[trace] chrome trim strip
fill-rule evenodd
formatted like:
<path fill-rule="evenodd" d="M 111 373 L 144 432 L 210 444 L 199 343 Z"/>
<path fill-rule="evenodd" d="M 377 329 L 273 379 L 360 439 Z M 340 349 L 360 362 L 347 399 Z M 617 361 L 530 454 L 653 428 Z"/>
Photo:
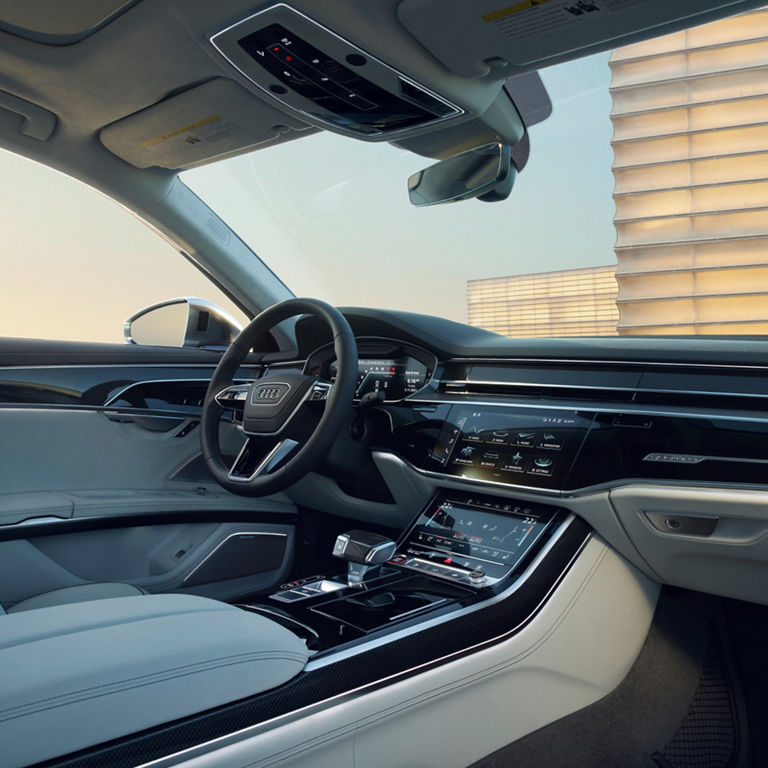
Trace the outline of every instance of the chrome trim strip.
<path fill-rule="evenodd" d="M 334 132 L 364 140 L 368 138 L 380 139 L 405 135 L 425 127 L 430 127 L 466 114 L 466 110 L 419 82 L 409 77 L 330 29 L 313 18 L 301 12 L 289 4 L 280 2 L 245 17 L 209 37 L 209 41 L 219 55 L 252 84 L 283 107 L 306 118 L 312 124 L 319 123 L 324 127 Z M 452 114 L 441 116 L 435 115 L 433 119 L 429 119 L 407 128 L 381 131 L 372 134 L 368 134 L 350 129 L 344 130 L 340 125 L 317 114 L 310 114 L 281 99 L 277 95 L 254 80 L 227 56 L 217 42 L 217 38 L 264 14 L 268 14 L 278 8 L 285 9 L 318 28 L 350 48 L 392 73 L 397 77 L 429 95 L 453 110 Z"/>
<path fill-rule="evenodd" d="M 227 386 L 214 395 L 214 399 L 219 406 L 226 410 L 236 410 L 241 403 L 244 409 L 244 403 L 248 392 L 253 382 L 250 383 L 234 384 Z M 234 398 L 229 399 L 223 396 L 235 393 L 234 394 L 244 393 L 246 396 L 242 400 Z"/>
<path fill-rule="evenodd" d="M 479 385 L 484 386 L 507 387 L 532 387 L 552 389 L 570 389 L 600 392 L 633 392 L 639 394 L 672 394 L 710 396 L 717 396 L 768 399 L 768 393 L 750 393 L 727 391 L 704 390 L 666 389 L 612 386 L 610 385 L 600 386 L 588 385 L 532 382 L 518 381 L 464 380 L 451 380 L 445 379 L 440 382 L 446 387 Z M 460 391 L 455 394 L 462 394 Z"/>
<path fill-rule="evenodd" d="M 136 766 L 136 768 L 167 768 L 249 738 L 257 736 L 276 727 L 291 723 L 308 714 L 314 714 L 352 698 L 364 691 L 376 689 L 392 680 L 448 660 L 496 643 L 513 634 L 533 617 L 549 599 L 592 538 L 590 533 L 558 576 L 547 593 L 524 621 L 498 636 L 423 664 L 404 670 L 337 695 L 285 714 L 164 757 Z M 576 516 L 571 514 L 564 521 L 529 566 L 509 589 L 482 603 L 461 610 L 462 615 L 474 612 L 507 598 L 522 585 L 522 578 L 527 578 L 560 538 Z M 305 667 L 306 672 L 347 657 L 338 655 L 315 661 L 311 659 Z M 402 633 L 392 633 L 383 638 L 365 645 L 367 650 L 400 637 Z M 419 630 L 441 623 L 437 619 L 417 625 Z M 446 621 L 459 616 L 459 611 L 438 618 Z"/>
<path fill-rule="evenodd" d="M 760 370 L 768 372 L 768 364 L 764 365 L 693 362 L 643 361 L 635 361 L 619 359 L 608 360 L 603 359 L 564 358 L 498 357 L 451 357 L 445 363 L 496 363 L 500 364 L 513 363 L 555 364 L 568 366 L 574 364 L 604 365 L 612 367 L 619 366 L 654 366 L 686 368 L 696 367 L 701 368 Z"/>
<path fill-rule="evenodd" d="M 210 379 L 161 379 L 141 380 L 125 386 L 107 400 L 102 407 L 108 407 L 114 402 L 118 400 L 127 392 L 138 387 L 151 384 L 205 384 L 206 386 L 210 384 Z"/>
<path fill-rule="evenodd" d="M 243 535 L 256 536 L 271 536 L 287 538 L 287 533 L 256 531 L 238 531 L 230 534 L 217 544 L 212 551 L 207 554 L 183 579 L 181 583 L 183 584 L 191 578 L 193 574 L 199 570 L 228 540 L 234 537 Z"/>

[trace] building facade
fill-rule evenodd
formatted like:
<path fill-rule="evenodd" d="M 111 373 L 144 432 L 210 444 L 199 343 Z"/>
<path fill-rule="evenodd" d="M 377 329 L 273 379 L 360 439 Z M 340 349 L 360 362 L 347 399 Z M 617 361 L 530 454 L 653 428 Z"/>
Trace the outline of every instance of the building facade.
<path fill-rule="evenodd" d="M 618 287 L 614 276 L 615 266 L 598 267 L 468 281 L 468 323 L 511 337 L 616 335 L 618 318 L 617 299 Z"/>
<path fill-rule="evenodd" d="M 619 49 L 610 55 L 616 216 L 619 334 L 763 334 L 768 332 L 768 173 L 768 9 L 763 9 Z"/>

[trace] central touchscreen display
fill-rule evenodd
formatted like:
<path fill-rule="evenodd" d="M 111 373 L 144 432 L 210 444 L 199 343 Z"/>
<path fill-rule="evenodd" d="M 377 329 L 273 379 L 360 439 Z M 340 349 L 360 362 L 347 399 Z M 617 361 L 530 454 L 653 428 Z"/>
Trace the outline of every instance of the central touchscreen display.
<path fill-rule="evenodd" d="M 542 538 L 559 512 L 558 508 L 552 506 L 455 492 L 441 494 L 421 513 L 390 562 L 402 567 L 474 587 L 492 586 L 522 566 L 534 547 Z"/>
<path fill-rule="evenodd" d="M 549 520 L 535 513 L 532 508 L 506 504 L 509 509 L 501 514 L 482 511 L 475 504 L 458 502 L 448 499 L 437 505 L 434 509 L 422 516 L 414 528 L 410 539 L 411 543 L 452 555 L 458 565 L 468 557 L 467 568 L 476 560 L 515 565 L 535 542 Z"/>
<path fill-rule="evenodd" d="M 509 484 L 524 485 L 560 489 L 594 416 L 573 410 L 550 410 L 485 406 L 453 405 L 445 422 L 439 436 L 423 468 L 466 478 Z"/>

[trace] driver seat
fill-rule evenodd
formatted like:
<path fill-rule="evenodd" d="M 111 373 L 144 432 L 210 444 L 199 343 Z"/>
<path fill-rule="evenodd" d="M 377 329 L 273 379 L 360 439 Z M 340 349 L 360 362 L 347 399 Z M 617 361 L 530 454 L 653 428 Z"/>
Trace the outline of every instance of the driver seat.
<path fill-rule="evenodd" d="M 0 605 L 0 614 L 9 614 L 36 609 L 102 599 L 143 595 L 147 593 L 140 588 L 126 583 L 112 582 L 105 582 L 101 583 L 90 583 L 62 588 L 46 592 L 23 600 L 7 608 Z"/>

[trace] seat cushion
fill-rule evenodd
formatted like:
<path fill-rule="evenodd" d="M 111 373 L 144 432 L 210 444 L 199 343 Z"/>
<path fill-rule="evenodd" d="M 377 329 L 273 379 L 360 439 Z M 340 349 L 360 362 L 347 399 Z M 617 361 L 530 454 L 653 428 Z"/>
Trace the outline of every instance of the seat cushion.
<path fill-rule="evenodd" d="M 110 582 L 101 582 L 74 586 L 51 591 L 23 600 L 7 609 L 8 613 L 51 607 L 57 605 L 69 604 L 92 600 L 141 595 L 146 594 L 139 588 L 126 583 Z"/>
<path fill-rule="evenodd" d="M 283 684 L 302 671 L 308 657 L 305 643 L 288 630 L 266 618 L 217 601 L 190 595 L 146 595 L 89 601 L 0 615 L 0 739 L 3 768 L 20 768 L 197 713 Z"/>

